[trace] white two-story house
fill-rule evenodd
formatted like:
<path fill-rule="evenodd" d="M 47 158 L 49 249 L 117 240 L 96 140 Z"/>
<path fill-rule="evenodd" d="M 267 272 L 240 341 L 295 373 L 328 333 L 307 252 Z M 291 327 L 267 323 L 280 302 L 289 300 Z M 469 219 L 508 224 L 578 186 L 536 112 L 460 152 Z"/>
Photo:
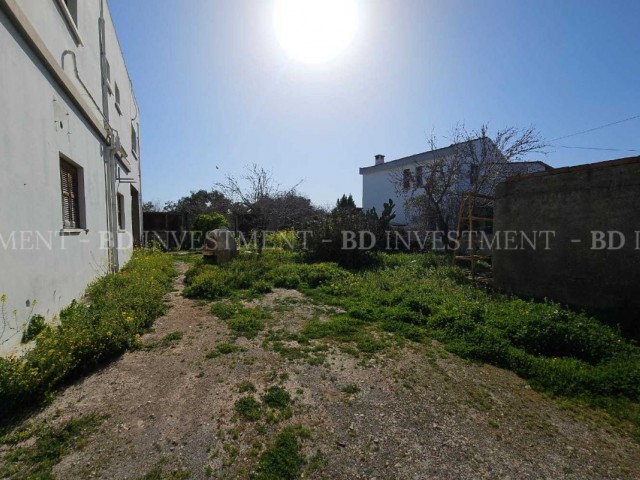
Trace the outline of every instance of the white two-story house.
<path fill-rule="evenodd" d="M 0 0 L 0 293 L 3 297 L 0 331 L 0 353 L 14 352 L 20 340 L 20 331 L 31 314 L 39 314 L 50 320 L 65 306 L 82 295 L 87 284 L 101 274 L 117 270 L 130 258 L 133 246 L 141 237 L 140 164 L 140 114 L 106 0 Z"/>
<path fill-rule="evenodd" d="M 488 168 L 492 171 L 486 175 L 492 175 L 492 185 L 511 176 L 551 169 L 548 165 L 541 161 L 523 162 L 506 162 L 491 140 L 485 137 L 472 140 L 463 144 L 453 144 L 449 146 L 385 162 L 385 155 L 375 155 L 374 165 L 358 169 L 363 181 L 362 207 L 365 211 L 374 208 L 381 213 L 384 203 L 391 199 L 396 206 L 393 224 L 397 226 L 411 226 L 413 222 L 411 208 L 407 206 L 407 199 L 421 192 L 421 188 L 428 178 L 430 168 L 436 167 L 441 168 L 451 163 L 458 162 L 459 166 L 455 168 L 455 173 L 452 177 L 456 184 L 452 190 L 463 192 L 472 190 L 475 179 L 480 175 L 479 169 Z M 482 188 L 484 194 L 492 194 L 491 188 Z M 485 167 L 492 164 L 491 157 L 498 160 L 493 164 L 497 167 Z"/>

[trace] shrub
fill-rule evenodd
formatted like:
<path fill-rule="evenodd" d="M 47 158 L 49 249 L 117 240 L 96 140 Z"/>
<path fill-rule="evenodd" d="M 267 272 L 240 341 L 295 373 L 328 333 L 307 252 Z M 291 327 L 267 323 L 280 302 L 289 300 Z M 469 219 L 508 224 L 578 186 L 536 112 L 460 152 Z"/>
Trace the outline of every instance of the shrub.
<path fill-rule="evenodd" d="M 272 291 L 272 287 L 270 283 L 264 280 L 257 280 L 251 285 L 251 289 L 254 293 L 261 294 L 269 293 Z"/>
<path fill-rule="evenodd" d="M 201 214 L 195 217 L 193 221 L 191 226 L 191 230 L 197 232 L 201 232 L 203 240 L 207 232 L 228 226 L 228 223 L 225 217 L 219 213 L 213 213 L 211 214 Z"/>
<path fill-rule="evenodd" d="M 222 320 L 227 320 L 240 313 L 246 309 L 238 303 L 219 302 L 212 305 L 210 310 L 212 314 L 216 316 Z"/>
<path fill-rule="evenodd" d="M 237 335 L 246 337 L 247 338 L 255 338 L 259 332 L 263 330 L 265 326 L 265 319 L 269 318 L 268 314 L 260 310 L 252 308 L 242 309 L 240 313 L 229 319 L 228 324 L 229 328 L 234 331 Z"/>
<path fill-rule="evenodd" d="M 237 352 L 241 352 L 244 351 L 244 348 L 238 345 L 233 344 L 229 343 L 220 343 L 216 348 L 216 349 L 209 352 L 205 355 L 205 358 L 210 359 L 215 358 L 221 355 L 225 355 Z"/>
<path fill-rule="evenodd" d="M 270 276 L 274 286 L 278 288 L 297 289 L 302 282 L 299 272 L 298 265 L 290 264 L 284 264 L 277 267 L 271 272 Z"/>
<path fill-rule="evenodd" d="M 292 229 L 288 230 L 282 230 L 275 232 L 265 233 L 264 243 L 269 247 L 292 251 L 296 250 L 300 247 L 299 243 L 299 239 L 296 231 Z"/>
<path fill-rule="evenodd" d="M 30 319 L 25 330 L 24 330 L 21 341 L 23 343 L 27 343 L 36 338 L 38 334 L 44 330 L 47 326 L 45 322 L 45 318 L 41 315 L 33 315 Z"/>
<path fill-rule="evenodd" d="M 308 430 L 293 426 L 287 426 L 276 437 L 275 442 L 261 455 L 254 478 L 256 480 L 294 479 L 298 478 L 305 463 L 305 459 L 301 452 L 300 438 L 307 438 L 309 434 Z"/>
<path fill-rule="evenodd" d="M 162 299 L 170 287 L 175 271 L 171 257 L 160 252 L 136 250 L 132 258 L 121 272 L 100 278 L 87 288 L 90 304 L 82 304 L 75 302 L 61 312 L 59 325 L 45 329 L 36 337 L 34 347 L 21 358 L 0 358 L 0 401 L 5 415 L 36 402 L 55 389 L 63 381 L 93 368 L 101 362 L 139 344 L 137 336 L 167 309 Z"/>
<path fill-rule="evenodd" d="M 212 300 L 225 297 L 230 295 L 232 291 L 231 278 L 227 271 L 215 266 L 206 266 L 209 268 L 200 268 L 198 273 L 193 274 L 188 280 L 187 285 L 182 293 L 187 297 L 206 298 Z"/>
<path fill-rule="evenodd" d="M 261 415 L 261 410 L 262 408 L 260 404 L 254 397 L 248 395 L 240 398 L 235 404 L 235 409 L 239 416 L 245 420 L 252 421 L 258 420 Z"/>
<path fill-rule="evenodd" d="M 268 388 L 262 398 L 263 402 L 268 406 L 272 408 L 276 408 L 281 409 L 286 407 L 290 403 L 291 399 L 290 395 L 284 388 L 277 386 L 273 386 Z"/>

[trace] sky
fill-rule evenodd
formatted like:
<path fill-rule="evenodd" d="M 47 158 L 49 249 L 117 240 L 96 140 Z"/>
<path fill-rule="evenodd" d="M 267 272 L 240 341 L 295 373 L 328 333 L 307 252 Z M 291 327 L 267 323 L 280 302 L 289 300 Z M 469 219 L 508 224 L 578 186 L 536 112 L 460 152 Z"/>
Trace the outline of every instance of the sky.
<path fill-rule="evenodd" d="M 433 133 L 441 146 L 449 146 L 451 129 L 460 123 L 472 130 L 487 122 L 491 128 L 535 126 L 550 145 L 546 154 L 531 154 L 529 160 L 542 160 L 555 167 L 640 155 L 640 118 L 557 141 L 552 140 L 640 114 L 640 1 L 506 0 L 362 0 L 358 2 L 358 28 L 353 40 L 342 53 L 327 63 L 311 65 L 292 59 L 279 44 L 273 24 L 273 0 L 109 0 L 111 12 L 141 110 L 141 141 L 144 200 L 163 204 L 199 189 L 210 189 L 230 175 L 240 176 L 247 164 L 255 163 L 272 172 L 278 183 L 287 189 L 301 181 L 298 190 L 319 205 L 331 205 L 344 193 L 351 193 L 359 204 L 363 188 L 359 167 L 374 165 L 374 154 L 383 154 L 390 160 L 428 150 L 427 138 Z M 603 148 L 620 150 L 589 150 L 563 147 Z"/>

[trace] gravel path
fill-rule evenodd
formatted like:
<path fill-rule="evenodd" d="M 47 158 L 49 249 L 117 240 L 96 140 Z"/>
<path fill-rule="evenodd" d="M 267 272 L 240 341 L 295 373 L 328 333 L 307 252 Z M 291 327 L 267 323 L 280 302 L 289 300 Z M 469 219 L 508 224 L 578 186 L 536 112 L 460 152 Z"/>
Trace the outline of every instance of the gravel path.
<path fill-rule="evenodd" d="M 336 344 L 319 342 L 318 352 L 293 360 L 273 351 L 265 330 L 256 339 L 234 338 L 224 322 L 209 314 L 209 306 L 181 297 L 183 275 L 177 278 L 168 314 L 157 321 L 154 332 L 142 338 L 148 348 L 130 352 L 61 393 L 34 421 L 45 420 L 53 424 L 91 413 L 107 414 L 107 420 L 87 438 L 84 447 L 68 454 L 54 469 L 55 476 L 62 479 L 189 478 L 250 478 L 262 451 L 286 424 L 300 424 L 310 429 L 312 435 L 302 443 L 308 463 L 303 477 L 342 479 L 573 479 L 640 478 L 640 445 L 589 410 L 562 409 L 558 403 L 530 389 L 527 384 L 512 373 L 489 366 L 471 364 L 447 353 L 437 344 L 396 346 L 372 357 L 357 356 Z M 255 386 L 257 399 L 269 386 L 281 385 L 293 396 L 291 419 L 268 418 L 253 423 L 239 419 L 233 405 L 242 395 L 237 386 L 249 382 Z M 295 331 L 307 320 L 324 312 L 297 291 L 277 290 L 253 303 L 273 313 L 270 329 Z M 237 343 L 243 350 L 207 359 L 205 355 L 222 342 Z M 157 342 L 171 332 L 183 332 L 182 338 L 164 346 Z M 284 345 L 296 349 L 295 342 Z"/>

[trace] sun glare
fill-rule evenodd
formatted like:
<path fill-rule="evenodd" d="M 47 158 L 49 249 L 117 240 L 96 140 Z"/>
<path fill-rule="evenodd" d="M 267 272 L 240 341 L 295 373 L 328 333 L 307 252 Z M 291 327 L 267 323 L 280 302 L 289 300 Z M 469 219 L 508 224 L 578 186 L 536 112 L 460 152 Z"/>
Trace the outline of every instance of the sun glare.
<path fill-rule="evenodd" d="M 277 38 L 288 55 L 294 59 L 307 63 L 321 63 L 329 61 L 341 53 L 351 42 L 356 32 L 358 20 L 355 0 L 276 0 L 273 19 Z"/>

